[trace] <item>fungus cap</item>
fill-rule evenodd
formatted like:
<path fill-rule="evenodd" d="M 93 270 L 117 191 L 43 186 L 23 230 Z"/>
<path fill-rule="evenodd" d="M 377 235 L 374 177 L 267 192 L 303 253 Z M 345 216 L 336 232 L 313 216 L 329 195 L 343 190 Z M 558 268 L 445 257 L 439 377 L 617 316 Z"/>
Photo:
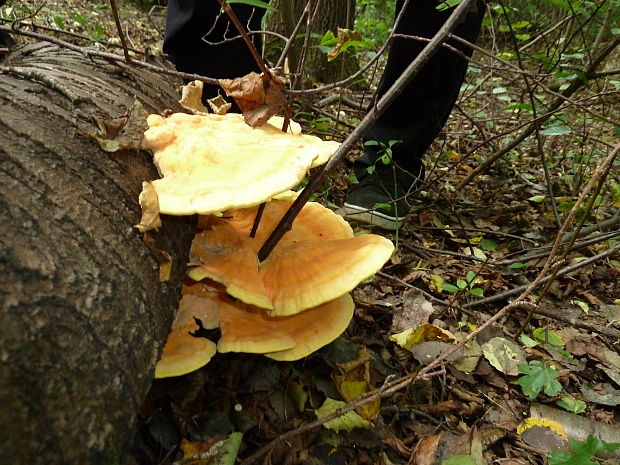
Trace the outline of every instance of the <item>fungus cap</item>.
<path fill-rule="evenodd" d="M 278 328 L 288 333 L 296 344 L 293 348 L 277 352 L 265 354 L 269 358 L 280 361 L 291 361 L 300 359 L 312 353 L 331 342 L 344 332 L 353 316 L 354 308 L 353 300 L 349 294 L 345 294 L 337 299 L 288 317 L 271 318 L 278 321 Z"/>
<path fill-rule="evenodd" d="M 184 295 L 179 304 L 179 309 L 172 325 L 172 329 L 165 343 L 160 360 L 156 363 L 155 378 L 161 378 L 179 376 L 195 371 L 208 363 L 216 352 L 216 344 L 205 338 L 192 336 L 190 333 L 199 329 L 194 317 L 199 318 L 205 328 L 209 329 L 215 327 L 219 324 L 219 310 L 214 306 L 207 311 L 201 306 L 196 295 Z"/>
<path fill-rule="evenodd" d="M 253 209 L 248 209 L 250 213 L 238 211 L 226 212 L 223 219 L 218 220 L 222 225 L 230 221 L 225 227 L 214 226 L 201 232 L 194 241 L 191 254 L 192 264 L 201 263 L 188 271 L 188 276 L 195 280 L 209 278 L 224 284 L 228 293 L 244 302 L 267 309 L 272 316 L 284 316 L 291 315 L 333 300 L 349 292 L 363 280 L 377 272 L 390 257 L 394 248 L 392 242 L 382 236 L 367 234 L 353 237 L 350 227 L 338 216 L 329 210 L 312 204 L 307 204 L 293 224 L 292 230 L 287 233 L 265 261 L 257 265 L 256 253 L 263 240 L 273 228 L 278 215 L 270 214 L 272 204 L 284 209 L 286 202 L 269 202 L 265 209 L 267 215 L 262 219 L 257 238 L 248 238 Z M 330 217 L 335 220 L 333 230 L 329 225 Z M 304 210 L 322 213 L 304 215 Z"/>
<path fill-rule="evenodd" d="M 309 168 L 325 162 L 340 145 L 333 141 L 323 141 L 316 136 L 286 133 L 269 124 L 254 129 L 245 124 L 242 115 L 233 113 L 222 115 L 194 115 L 175 113 L 166 118 L 159 115 L 150 115 L 147 119 L 150 128 L 144 134 L 143 147 L 153 150 L 155 164 L 163 177 L 152 182 L 158 197 L 160 212 L 174 215 L 209 214 L 235 208 L 252 206 L 268 200 L 273 196 L 297 185 L 303 178 Z"/>
<path fill-rule="evenodd" d="M 308 355 L 334 340 L 346 329 L 353 315 L 354 305 L 351 297 L 348 293 L 332 301 L 291 316 L 281 317 L 270 316 L 264 309 L 233 300 L 228 296 L 220 292 L 207 292 L 194 288 L 195 294 L 186 294 L 183 298 L 184 319 L 196 317 L 202 321 L 204 326 L 219 327 L 221 331 L 221 336 L 217 344 L 217 352 L 263 353 L 276 360 L 296 360 Z"/>

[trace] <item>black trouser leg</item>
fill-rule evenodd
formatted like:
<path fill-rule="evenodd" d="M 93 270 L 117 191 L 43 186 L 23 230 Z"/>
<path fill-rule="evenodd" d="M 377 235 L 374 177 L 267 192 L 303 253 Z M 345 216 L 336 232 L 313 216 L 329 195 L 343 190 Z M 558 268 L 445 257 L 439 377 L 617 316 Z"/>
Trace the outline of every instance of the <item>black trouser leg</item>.
<path fill-rule="evenodd" d="M 214 78 L 233 78 L 242 76 L 252 71 L 259 71 L 258 66 L 244 42 L 239 36 L 238 32 L 225 13 L 219 14 L 220 6 L 216 0 L 168 0 L 168 10 L 163 49 L 179 71 L 198 74 Z M 259 30 L 264 10 L 241 4 L 231 5 L 243 25 L 253 30 Z M 220 87 L 206 84 L 202 99 L 216 96 Z M 257 49 L 261 49 L 260 35 L 256 35 L 252 38 Z M 237 36 L 235 40 L 221 41 Z"/>
<path fill-rule="evenodd" d="M 366 135 L 364 140 L 377 140 L 386 145 L 391 140 L 402 140 L 392 148 L 393 158 L 399 169 L 397 174 L 399 181 L 407 187 L 412 184 L 413 178 L 405 172 L 417 176 L 422 170 L 422 157 L 445 123 L 456 101 L 467 67 L 467 61 L 462 57 L 443 47 L 435 54 L 395 101 L 370 129 Z M 435 8 L 439 2 L 435 0 L 411 0 L 397 29 L 396 33 L 432 38 L 446 21 L 453 9 L 441 12 Z M 413 39 L 396 39 L 390 50 L 386 67 L 377 91 L 379 97 L 385 93 L 425 46 L 426 42 L 417 41 Z M 462 23 L 455 29 L 454 34 L 471 42 L 476 41 L 484 13 L 484 1 L 478 0 L 476 11 L 470 11 Z M 378 149 L 374 146 L 366 149 L 367 153 L 361 157 L 356 166 L 358 172 L 376 161 Z M 449 43 L 470 57 L 473 50 L 458 43 Z M 397 13 L 402 8 L 403 0 L 398 0 L 397 5 Z M 377 169 L 382 169 L 379 163 Z"/>

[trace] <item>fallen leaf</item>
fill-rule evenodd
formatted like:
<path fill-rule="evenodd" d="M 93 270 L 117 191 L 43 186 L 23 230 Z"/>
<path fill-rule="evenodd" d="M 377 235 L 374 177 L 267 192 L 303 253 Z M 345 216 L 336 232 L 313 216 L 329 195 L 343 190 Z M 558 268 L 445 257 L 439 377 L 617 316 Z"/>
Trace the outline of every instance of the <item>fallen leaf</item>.
<path fill-rule="evenodd" d="M 371 422 L 363 418 L 356 411 L 349 411 L 342 415 L 324 423 L 325 428 L 338 432 L 341 431 L 351 431 L 356 428 L 369 428 L 373 425 Z M 340 401 L 327 397 L 320 408 L 315 411 L 317 418 L 321 419 L 333 413 L 346 405 L 345 402 Z"/>
<path fill-rule="evenodd" d="M 267 122 L 271 116 L 275 115 L 283 105 L 285 101 L 282 91 L 287 80 L 276 70 L 271 68 L 271 79 L 267 78 L 262 74 L 252 72 L 242 77 L 233 79 L 220 79 L 219 83 L 229 97 L 233 98 L 243 113 L 244 119 L 247 124 L 253 127 L 261 126 Z"/>
<path fill-rule="evenodd" d="M 432 341 L 454 342 L 455 338 L 453 334 L 448 331 L 431 324 L 424 324 L 415 328 L 411 328 L 396 334 L 389 336 L 390 340 L 396 343 L 403 348 L 409 350 L 416 344 Z"/>
<path fill-rule="evenodd" d="M 140 223 L 134 226 L 142 233 L 155 229 L 158 230 L 162 225 L 157 194 L 151 182 L 144 181 L 142 184 L 142 191 L 139 196 L 139 201 L 142 211 L 142 215 L 140 221 Z"/>
<path fill-rule="evenodd" d="M 144 132 L 148 127 L 146 122 L 147 114 L 140 101 L 136 99 L 132 108 L 126 110 L 120 117 L 109 119 L 105 119 L 95 118 L 99 131 L 85 133 L 95 139 L 103 150 L 109 152 L 115 152 L 119 150 L 128 149 L 139 150 Z"/>
<path fill-rule="evenodd" d="M 484 356 L 494 368 L 501 372 L 511 376 L 515 376 L 519 374 L 518 365 L 526 363 L 525 355 L 520 347 L 512 341 L 502 337 L 496 337 L 482 345 L 482 348 Z"/>
<path fill-rule="evenodd" d="M 412 290 L 406 290 L 403 294 L 402 310 L 397 313 L 395 311 L 390 331 L 395 333 L 404 331 L 408 328 L 416 327 L 428 323 L 430 315 L 435 311 L 433 306 L 420 291 L 414 289 Z"/>
<path fill-rule="evenodd" d="M 357 359 L 351 362 L 348 362 L 338 365 L 342 374 L 334 374 L 333 377 L 335 385 L 343 399 L 348 402 L 374 389 L 370 382 L 370 366 L 373 358 L 365 347 L 361 347 L 358 351 Z M 378 398 L 355 409 L 365 420 L 373 420 L 378 414 L 380 410 L 380 399 Z"/>
<path fill-rule="evenodd" d="M 328 52 L 327 56 L 329 61 L 333 60 L 341 53 L 349 47 L 346 46 L 352 42 L 362 41 L 362 37 L 361 34 L 353 30 L 345 29 L 338 27 L 337 32 L 337 37 L 338 41 L 336 45 L 333 49 Z"/>
<path fill-rule="evenodd" d="M 611 406 L 616 406 L 620 405 L 620 390 L 615 389 L 609 383 L 605 383 L 596 390 L 592 384 L 585 384 L 580 389 L 586 400 L 602 405 Z"/>
<path fill-rule="evenodd" d="M 182 96 L 178 103 L 182 106 L 181 107 L 197 115 L 205 115 L 209 114 L 209 109 L 202 104 L 203 85 L 202 81 L 195 80 L 182 87 Z"/>
<path fill-rule="evenodd" d="M 474 339 L 466 343 L 461 349 L 459 353 L 460 357 L 452 363 L 452 366 L 458 370 L 466 373 L 472 373 L 476 368 L 480 359 L 483 354 L 482 346 Z M 459 341 L 465 337 L 466 333 L 456 333 L 457 341 Z"/>
<path fill-rule="evenodd" d="M 207 102 L 210 107 L 215 114 L 222 115 L 226 114 L 230 109 L 233 105 L 231 103 L 226 101 L 221 95 L 219 95 L 211 99 L 208 99 Z"/>

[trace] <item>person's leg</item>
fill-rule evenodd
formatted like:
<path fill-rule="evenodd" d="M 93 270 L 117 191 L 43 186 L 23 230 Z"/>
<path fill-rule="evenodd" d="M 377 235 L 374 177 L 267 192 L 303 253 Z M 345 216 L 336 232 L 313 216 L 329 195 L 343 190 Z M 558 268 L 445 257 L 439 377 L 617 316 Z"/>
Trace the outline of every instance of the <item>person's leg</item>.
<path fill-rule="evenodd" d="M 225 13 L 220 13 L 219 4 L 214 0 L 168 0 L 168 9 L 163 50 L 179 71 L 197 74 L 214 78 L 236 78 L 247 74 L 252 71 L 260 70 L 243 40 L 239 38 L 238 32 Z M 243 25 L 253 30 L 259 30 L 264 9 L 241 4 L 235 4 L 231 6 Z M 203 99 L 216 97 L 220 86 L 204 85 Z M 254 35 L 253 40 L 258 50 L 261 49 L 259 35 Z M 236 36 L 236 40 L 226 40 Z"/>
<path fill-rule="evenodd" d="M 14 41 L 9 33 L 4 31 L 0 31 L 0 48 L 10 48 L 16 45 Z M 6 0 L 0 0 L 0 7 L 4 4 Z"/>
<path fill-rule="evenodd" d="M 399 97 L 369 130 L 365 136 L 365 142 L 376 141 L 376 145 L 366 145 L 364 154 L 356 161 L 354 169 L 361 184 L 347 196 L 346 208 L 351 217 L 390 228 L 400 227 L 408 210 L 406 201 L 391 202 L 392 209 L 378 210 L 371 215 L 359 213 L 373 209 L 375 204 L 384 204 L 404 196 L 423 175 L 422 157 L 442 128 L 453 108 L 467 69 L 467 60 L 442 47 L 416 76 Z M 433 38 L 453 10 L 439 11 L 435 8 L 440 2 L 433 0 L 411 0 L 396 31 L 401 34 Z M 425 46 L 426 42 L 402 38 L 396 39 L 390 50 L 385 70 L 377 90 L 378 98 L 385 93 Z M 478 0 L 477 10 L 470 12 L 453 33 L 471 42 L 476 41 L 484 13 L 484 4 L 482 0 Z M 389 146 L 390 141 L 394 141 L 391 149 L 394 165 L 387 165 L 378 160 L 384 147 Z M 450 42 L 452 46 L 471 56 L 472 50 L 460 44 Z M 398 0 L 396 12 L 402 8 L 403 0 Z M 373 174 L 368 173 L 370 166 L 375 166 Z"/>

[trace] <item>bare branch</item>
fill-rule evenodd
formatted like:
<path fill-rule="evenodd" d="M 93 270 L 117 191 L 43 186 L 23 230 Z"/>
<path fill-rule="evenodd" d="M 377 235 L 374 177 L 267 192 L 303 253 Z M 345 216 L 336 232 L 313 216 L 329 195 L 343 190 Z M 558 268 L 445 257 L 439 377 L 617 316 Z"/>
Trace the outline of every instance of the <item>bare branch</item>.
<path fill-rule="evenodd" d="M 401 93 L 409 82 L 415 77 L 420 70 L 440 48 L 450 33 L 474 4 L 474 0 L 463 0 L 455 9 L 435 36 L 412 62 L 390 88 L 367 114 L 341 145 L 329 161 L 317 175 L 311 179 L 306 187 L 300 194 L 286 213 L 258 253 L 259 261 L 264 260 L 282 237 L 291 227 L 293 221 L 311 195 L 321 184 L 328 173 L 339 164 L 346 154 L 361 137 L 368 128 L 390 105 Z"/>
<path fill-rule="evenodd" d="M 122 46 L 126 62 L 131 64 L 132 60 L 129 54 L 128 48 L 125 35 L 121 24 L 117 9 L 115 0 L 110 0 L 110 4 L 114 19 Z"/>

